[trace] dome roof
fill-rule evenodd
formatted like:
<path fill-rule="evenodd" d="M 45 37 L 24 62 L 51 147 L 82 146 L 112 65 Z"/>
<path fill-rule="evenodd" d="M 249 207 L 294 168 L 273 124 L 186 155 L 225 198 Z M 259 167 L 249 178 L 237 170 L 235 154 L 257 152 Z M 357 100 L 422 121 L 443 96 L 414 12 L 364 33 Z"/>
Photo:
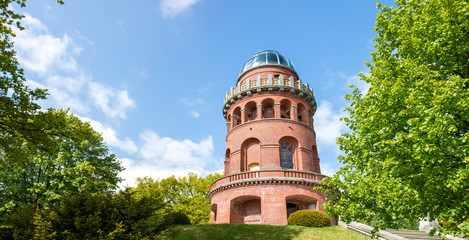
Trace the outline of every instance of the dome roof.
<path fill-rule="evenodd" d="M 287 68 L 290 69 L 296 73 L 296 71 L 293 62 L 287 58 L 287 57 L 280 53 L 274 50 L 264 50 L 258 52 L 247 61 L 240 72 L 239 76 L 240 76 L 244 73 L 252 69 L 263 66 L 271 65 L 278 66 L 282 66 Z"/>

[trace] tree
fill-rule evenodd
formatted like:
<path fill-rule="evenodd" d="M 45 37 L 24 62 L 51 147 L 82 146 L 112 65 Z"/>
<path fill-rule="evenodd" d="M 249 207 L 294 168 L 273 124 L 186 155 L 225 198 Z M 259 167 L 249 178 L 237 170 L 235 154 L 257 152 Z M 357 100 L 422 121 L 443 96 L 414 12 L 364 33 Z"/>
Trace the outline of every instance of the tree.
<path fill-rule="evenodd" d="M 177 178 L 174 176 L 160 180 L 154 180 L 148 177 L 138 179 L 138 185 L 134 190 L 137 196 L 142 196 L 162 198 L 166 202 L 164 212 L 183 212 L 187 214 L 190 219 L 192 224 L 202 224 L 209 223 L 210 213 L 210 201 L 208 197 L 210 185 L 218 178 L 222 177 L 222 174 L 210 174 L 205 177 L 200 177 L 193 173 L 189 173 L 188 175 L 181 178 Z"/>
<path fill-rule="evenodd" d="M 389 7 L 378 4 L 379 12 L 376 18 L 375 52 L 371 53 L 372 63 L 364 63 L 370 68 L 369 75 L 360 75 L 362 80 L 371 85 L 365 96 L 355 86 L 352 94 L 347 94 L 346 99 L 350 101 L 349 116 L 343 119 L 351 131 L 342 135 L 337 141 L 344 154 L 338 158 L 345 165 L 333 177 L 323 180 L 332 189 L 323 189 L 329 194 L 330 200 L 325 207 L 330 214 L 339 215 L 343 221 L 357 220 L 372 221 L 379 228 L 402 228 L 417 223 L 419 218 L 428 216 L 458 223 L 458 229 L 438 229 L 444 232 L 452 231 L 456 233 L 469 235 L 469 88 L 469 5 L 467 1 L 439 0 L 398 0 L 395 7 Z"/>
<path fill-rule="evenodd" d="M 26 0 L 2 0 L 0 4 L 0 13 L 1 17 L 0 22 L 0 156 L 4 157 L 21 158 L 19 149 L 24 141 L 31 142 L 43 150 L 53 148 L 55 143 L 53 138 L 44 133 L 41 122 L 35 121 L 35 117 L 39 115 L 40 106 L 35 101 L 45 99 L 47 94 L 45 89 L 31 89 L 26 85 L 23 70 L 20 66 L 13 48 L 14 28 L 23 29 L 20 23 L 23 16 L 17 13 L 13 10 L 12 4 L 16 4 L 24 8 Z M 63 4 L 63 1 L 57 1 L 58 3 Z"/>
<path fill-rule="evenodd" d="M 56 147 L 47 152 L 39 150 L 34 144 L 26 141 L 21 145 L 21 155 L 26 157 L 20 160 L 3 157 L 0 163 L 0 219 L 4 214 L 29 205 L 39 209 L 48 208 L 59 203 L 63 197 L 70 196 L 83 192 L 96 193 L 115 188 L 120 179 L 117 175 L 122 169 L 120 163 L 113 154 L 109 154 L 100 134 L 93 130 L 89 124 L 82 121 L 77 117 L 63 110 L 50 110 L 42 113 L 40 118 L 44 118 L 41 122 L 47 123 L 45 127 L 54 126 L 44 132 L 50 136 L 54 136 Z"/>
<path fill-rule="evenodd" d="M 8 215 L 7 219 L 13 227 L 9 232 L 6 232 L 1 236 L 7 239 L 107 239 L 158 239 L 156 236 L 159 232 L 170 226 L 164 224 L 163 216 L 156 215 L 155 211 L 162 207 L 163 202 L 159 199 L 143 197 L 136 199 L 128 188 L 117 192 L 110 191 L 106 191 L 98 193 L 81 192 L 72 196 L 68 196 L 63 198 L 60 205 L 53 206 L 49 209 L 34 209 L 31 205 Z"/>

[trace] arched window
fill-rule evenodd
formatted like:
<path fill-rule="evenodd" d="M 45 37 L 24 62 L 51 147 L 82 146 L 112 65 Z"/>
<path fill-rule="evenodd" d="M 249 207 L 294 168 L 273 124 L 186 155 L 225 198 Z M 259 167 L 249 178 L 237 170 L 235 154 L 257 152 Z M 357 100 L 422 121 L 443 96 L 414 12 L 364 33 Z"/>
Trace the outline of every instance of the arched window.
<path fill-rule="evenodd" d="M 282 168 L 285 169 L 293 169 L 293 144 L 290 142 L 286 141 L 282 141 L 281 143 L 281 147 L 280 152 Z"/>

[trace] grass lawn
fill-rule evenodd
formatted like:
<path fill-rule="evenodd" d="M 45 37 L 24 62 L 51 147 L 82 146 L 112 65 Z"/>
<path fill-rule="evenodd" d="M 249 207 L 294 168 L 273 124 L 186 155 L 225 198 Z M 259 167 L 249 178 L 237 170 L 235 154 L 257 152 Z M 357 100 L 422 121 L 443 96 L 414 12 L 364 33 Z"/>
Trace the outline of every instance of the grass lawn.
<path fill-rule="evenodd" d="M 207 240 L 289 240 L 308 240 L 312 239 L 317 240 L 342 240 L 371 239 L 369 238 L 340 226 L 317 228 L 306 227 L 290 225 L 284 226 L 262 225 L 234 224 L 206 224 L 208 225 L 184 226 L 177 226 L 165 234 L 166 238 L 162 239 L 187 240 L 194 240 L 198 239 Z"/>

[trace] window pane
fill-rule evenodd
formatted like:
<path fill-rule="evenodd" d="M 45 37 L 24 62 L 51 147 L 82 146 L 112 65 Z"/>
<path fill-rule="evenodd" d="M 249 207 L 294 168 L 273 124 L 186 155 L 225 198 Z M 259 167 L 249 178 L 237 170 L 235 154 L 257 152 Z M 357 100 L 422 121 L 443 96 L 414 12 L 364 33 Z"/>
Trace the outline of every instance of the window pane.
<path fill-rule="evenodd" d="M 288 142 L 285 142 L 284 141 L 283 146 L 288 147 L 290 146 Z"/>
<path fill-rule="evenodd" d="M 282 168 L 286 169 L 287 167 L 287 153 L 286 148 L 283 148 L 282 146 L 281 151 L 281 158 Z"/>
<path fill-rule="evenodd" d="M 258 66 L 266 63 L 266 54 L 264 53 L 262 53 L 258 55 L 257 54 L 252 65 L 252 67 L 256 67 Z"/>
<path fill-rule="evenodd" d="M 245 71 L 251 68 L 252 65 L 254 61 L 254 57 L 251 57 L 247 62 L 245 65 L 244 69 L 242 70 Z"/>
<path fill-rule="evenodd" d="M 295 68 L 295 67 L 292 61 L 290 59 L 290 67 L 291 69 L 296 71 Z"/>
<path fill-rule="evenodd" d="M 267 57 L 268 63 L 273 63 L 278 64 L 277 54 L 270 52 L 268 54 L 267 52 Z"/>
<path fill-rule="evenodd" d="M 288 63 L 285 57 L 286 56 L 284 56 L 280 54 L 279 57 L 280 64 L 288 66 Z"/>
<path fill-rule="evenodd" d="M 292 149 L 290 148 L 288 148 L 288 169 L 293 169 L 292 153 Z"/>

